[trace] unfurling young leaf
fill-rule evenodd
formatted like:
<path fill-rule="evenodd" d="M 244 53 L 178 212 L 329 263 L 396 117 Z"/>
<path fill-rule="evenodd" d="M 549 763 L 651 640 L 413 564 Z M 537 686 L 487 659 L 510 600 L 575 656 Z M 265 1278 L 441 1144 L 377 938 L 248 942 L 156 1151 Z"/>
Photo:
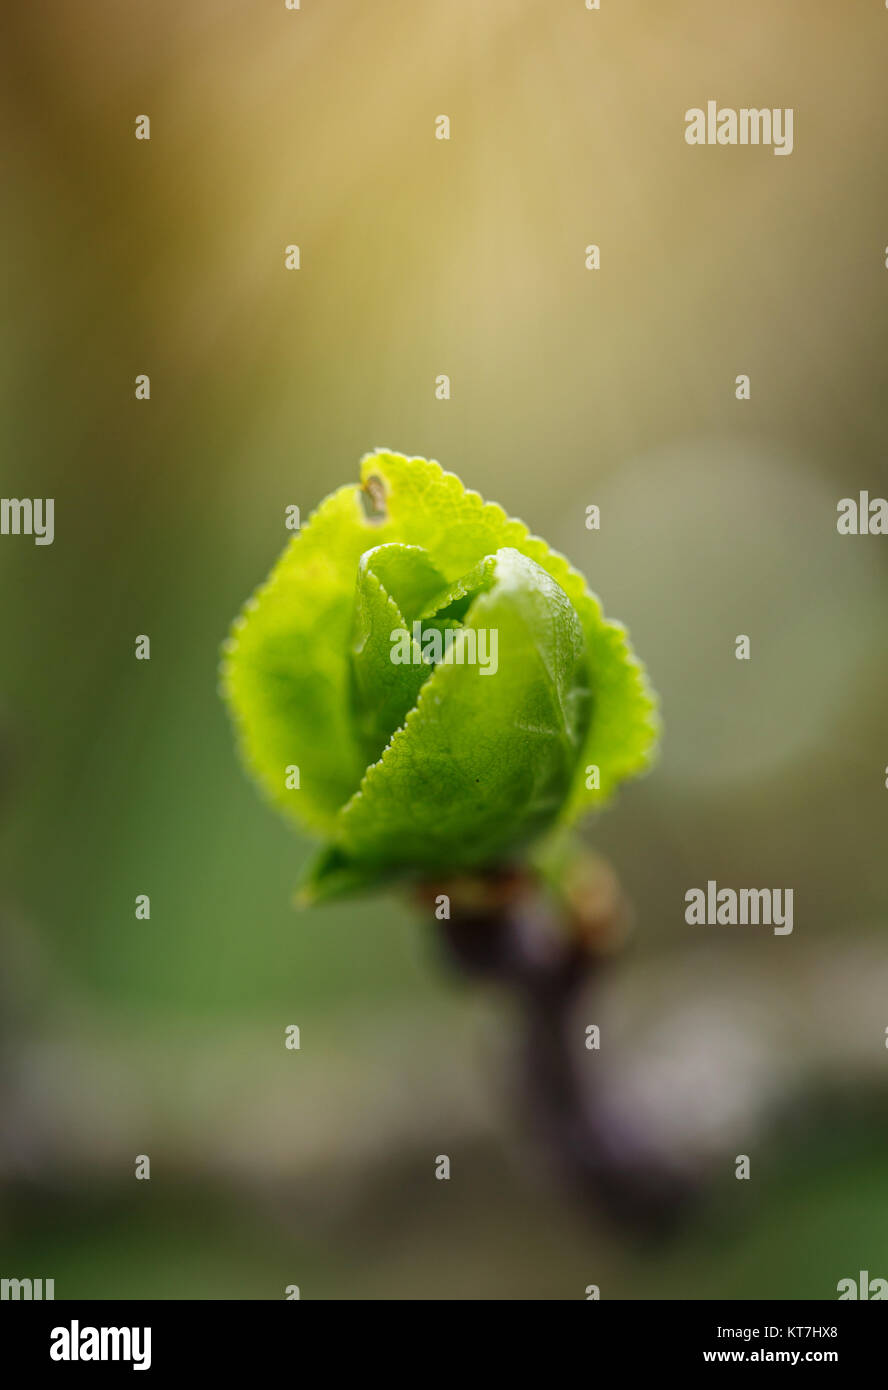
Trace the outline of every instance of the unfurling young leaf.
<path fill-rule="evenodd" d="M 361 480 L 330 495 L 289 544 L 270 576 L 234 624 L 223 664 L 223 684 L 247 764 L 279 808 L 326 842 L 309 873 L 304 896 L 322 898 L 407 876 L 431 877 L 499 866 L 523 851 L 544 832 L 573 821 L 649 765 L 659 733 L 655 699 L 621 625 L 606 620 L 582 576 L 544 542 L 433 462 L 379 451 L 362 460 Z M 287 790 L 283 773 L 290 764 L 300 767 L 299 791 Z M 589 787 L 588 765 L 598 768 L 597 785 Z"/>

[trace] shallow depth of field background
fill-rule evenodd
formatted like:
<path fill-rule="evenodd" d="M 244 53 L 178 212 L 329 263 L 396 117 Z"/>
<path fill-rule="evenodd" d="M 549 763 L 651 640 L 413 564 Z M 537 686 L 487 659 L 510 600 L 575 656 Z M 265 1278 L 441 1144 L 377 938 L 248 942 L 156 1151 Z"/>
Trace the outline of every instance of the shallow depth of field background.
<path fill-rule="evenodd" d="M 43 2 L 11 15 L 3 65 L 10 312 L 4 323 L 3 495 L 56 498 L 56 544 L 0 538 L 4 627 L 0 671 L 0 1273 L 56 1279 L 56 1297 L 280 1298 L 291 1282 L 308 1298 L 579 1298 L 593 1281 L 607 1298 L 833 1297 L 840 1277 L 888 1273 L 887 539 L 836 535 L 836 501 L 861 489 L 888 496 L 885 62 L 888 14 L 875 0 L 678 3 L 554 0 L 305 1 L 297 14 L 279 1 Z M 608 1045 L 587 1064 L 617 1069 L 626 1112 L 670 1155 L 711 1175 L 705 1202 L 666 1240 L 653 1243 L 573 1206 L 548 1177 L 510 1104 L 511 1017 L 505 1002 L 444 970 L 431 924 L 395 897 L 295 914 L 289 897 L 306 849 L 260 800 L 238 766 L 216 687 L 217 650 L 232 617 L 283 547 L 285 506 L 308 512 L 377 444 L 437 458 L 567 553 L 630 631 L 662 696 L 666 735 L 660 768 L 586 829 L 636 905 L 633 946 L 588 1013 Z M 685 926 L 683 893 L 712 877 L 721 885 L 795 888 L 795 934 Z M 795 108 L 795 152 L 685 146 L 683 112 L 712 98 L 723 104 Z M 453 1180 L 434 1181 L 434 1155 L 451 1155 Z M 134 401 L 134 376 L 151 374 L 151 403 Z M 135 894 L 151 894 L 151 922 L 134 921 Z M 752 1181 L 734 1181 L 735 1154 L 751 1155 Z M 452 376 L 453 400 L 434 400 L 436 374 Z M 284 246 L 299 243 L 303 269 L 285 272 Z M 301 1052 L 283 1049 L 286 1024 L 302 1027 Z M 151 143 L 134 140 L 135 116 L 151 115 Z M 734 660 L 736 634 L 751 635 L 752 661 Z M 133 660 L 139 633 L 151 634 L 151 663 Z M 452 117 L 451 142 L 433 140 L 438 113 Z M 139 1153 L 151 1155 L 151 1183 L 132 1177 Z M 583 528 L 590 502 L 602 507 L 601 533 Z M 739 372 L 751 375 L 752 401 L 734 399 Z M 583 269 L 589 242 L 601 246 L 601 271 Z"/>

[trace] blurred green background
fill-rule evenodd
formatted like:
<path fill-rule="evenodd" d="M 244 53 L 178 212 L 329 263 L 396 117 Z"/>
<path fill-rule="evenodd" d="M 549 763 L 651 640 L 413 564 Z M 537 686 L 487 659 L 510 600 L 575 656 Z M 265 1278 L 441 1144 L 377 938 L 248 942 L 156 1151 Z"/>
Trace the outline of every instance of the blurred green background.
<path fill-rule="evenodd" d="M 255 3 L 35 0 L 8 16 L 1 91 L 7 141 L 4 495 L 56 498 L 55 544 L 0 538 L 4 625 L 0 697 L 0 1037 L 0 1273 L 56 1279 L 56 1297 L 281 1298 L 288 1283 L 317 1298 L 581 1298 L 591 1282 L 608 1298 L 833 1297 L 840 1277 L 888 1273 L 888 990 L 886 540 L 836 535 L 836 502 L 862 489 L 886 497 L 887 128 L 882 118 L 888 13 L 876 0 L 678 3 L 546 0 Z M 307 848 L 261 802 L 239 768 L 216 686 L 217 651 L 232 617 L 283 548 L 286 505 L 308 511 L 378 445 L 436 458 L 566 552 L 629 630 L 662 697 L 666 734 L 660 767 L 586 830 L 635 903 L 633 946 L 588 1013 L 610 1043 L 589 1065 L 607 1068 L 614 1098 L 673 1160 L 698 1172 L 708 1196 L 668 1241 L 652 1244 L 560 1194 L 510 1103 L 511 1016 L 506 1003 L 443 968 L 432 925 L 394 896 L 295 914 L 289 898 Z M 725 885 L 794 887 L 794 935 L 685 926 L 684 892 L 712 878 Z M 728 106 L 794 107 L 795 152 L 686 146 L 683 112 L 712 98 Z M 735 1154 L 751 1155 L 752 1181 L 734 1181 Z M 151 922 L 134 920 L 135 894 L 151 894 Z M 434 1181 L 434 1155 L 452 1158 L 452 1181 Z M 751 635 L 752 661 L 734 660 L 736 634 Z M 139 633 L 151 635 L 151 663 L 133 660 Z M 151 375 L 151 402 L 134 399 L 136 374 Z M 151 1183 L 132 1177 L 139 1153 L 151 1155 Z M 137 115 L 151 116 L 151 142 L 133 138 Z M 301 1026 L 301 1052 L 282 1046 L 289 1023 Z M 584 269 L 586 244 L 601 246 L 601 270 Z M 452 377 L 452 400 L 435 400 L 437 374 Z M 284 270 L 287 244 L 301 246 L 301 270 Z M 734 399 L 737 374 L 750 374 L 751 400 Z M 433 139 L 440 113 L 451 116 L 451 141 Z M 583 526 L 591 502 L 601 506 L 601 532 Z"/>

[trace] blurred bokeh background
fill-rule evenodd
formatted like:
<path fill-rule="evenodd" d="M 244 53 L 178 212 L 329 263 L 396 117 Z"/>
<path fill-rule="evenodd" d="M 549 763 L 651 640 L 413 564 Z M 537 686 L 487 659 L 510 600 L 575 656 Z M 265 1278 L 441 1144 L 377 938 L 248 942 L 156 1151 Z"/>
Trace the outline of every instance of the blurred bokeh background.
<path fill-rule="evenodd" d="M 0 1273 L 56 1279 L 56 1297 L 281 1298 L 288 1283 L 324 1298 L 581 1298 L 591 1282 L 608 1298 L 833 1297 L 840 1277 L 888 1273 L 888 866 L 885 859 L 888 540 L 836 535 L 836 502 L 862 489 L 886 497 L 887 10 L 875 0 L 605 1 L 592 13 L 578 0 L 303 0 L 301 11 L 248 0 L 33 0 L 7 16 L 2 58 L 9 308 L 4 320 L 3 495 L 56 498 L 55 544 L 3 536 L 0 695 L 0 1036 Z M 435 457 L 568 554 L 630 631 L 662 697 L 666 732 L 661 764 L 585 831 L 635 904 L 632 944 L 588 1008 L 609 1045 L 590 1057 L 618 1107 L 674 1162 L 700 1174 L 705 1199 L 656 1243 L 560 1193 L 515 1114 L 508 1082 L 514 1022 L 506 1001 L 447 972 L 430 923 L 396 896 L 295 914 L 289 898 L 307 848 L 259 799 L 238 766 L 216 686 L 217 650 L 232 617 L 286 542 L 285 506 L 309 510 L 377 445 Z M 684 892 L 713 878 L 723 885 L 794 888 L 794 935 L 685 926 Z M 707 102 L 795 109 L 795 151 L 687 147 L 683 112 Z M 434 1155 L 452 1157 L 452 1181 L 434 1181 Z M 736 634 L 751 635 L 752 661 L 734 660 Z M 751 1181 L 734 1180 L 735 1154 L 751 1155 Z M 134 920 L 137 893 L 151 894 L 151 922 Z M 139 633 L 151 635 L 151 663 L 133 659 Z M 134 399 L 136 374 L 150 374 L 151 401 Z M 452 140 L 434 140 L 436 115 L 450 115 Z M 601 506 L 601 532 L 584 529 L 587 504 Z M 151 1155 L 151 1182 L 132 1176 L 140 1153 Z M 435 400 L 437 374 L 451 376 L 452 400 Z M 289 1023 L 301 1026 L 301 1051 L 282 1046 Z M 151 142 L 133 138 L 139 114 L 151 116 Z M 601 246 L 601 270 L 584 269 L 587 244 Z M 283 268 L 289 243 L 301 246 L 301 270 Z M 751 376 L 751 400 L 735 399 L 737 374 Z"/>

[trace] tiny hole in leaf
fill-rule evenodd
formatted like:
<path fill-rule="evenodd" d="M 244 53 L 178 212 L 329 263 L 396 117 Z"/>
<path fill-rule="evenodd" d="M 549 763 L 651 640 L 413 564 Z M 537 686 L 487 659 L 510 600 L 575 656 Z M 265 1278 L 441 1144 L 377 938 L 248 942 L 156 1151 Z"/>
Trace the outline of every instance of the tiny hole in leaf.
<path fill-rule="evenodd" d="M 388 518 L 385 500 L 385 489 L 382 480 L 374 475 L 366 480 L 361 489 L 360 496 L 366 520 L 372 524 L 380 524 Z"/>

